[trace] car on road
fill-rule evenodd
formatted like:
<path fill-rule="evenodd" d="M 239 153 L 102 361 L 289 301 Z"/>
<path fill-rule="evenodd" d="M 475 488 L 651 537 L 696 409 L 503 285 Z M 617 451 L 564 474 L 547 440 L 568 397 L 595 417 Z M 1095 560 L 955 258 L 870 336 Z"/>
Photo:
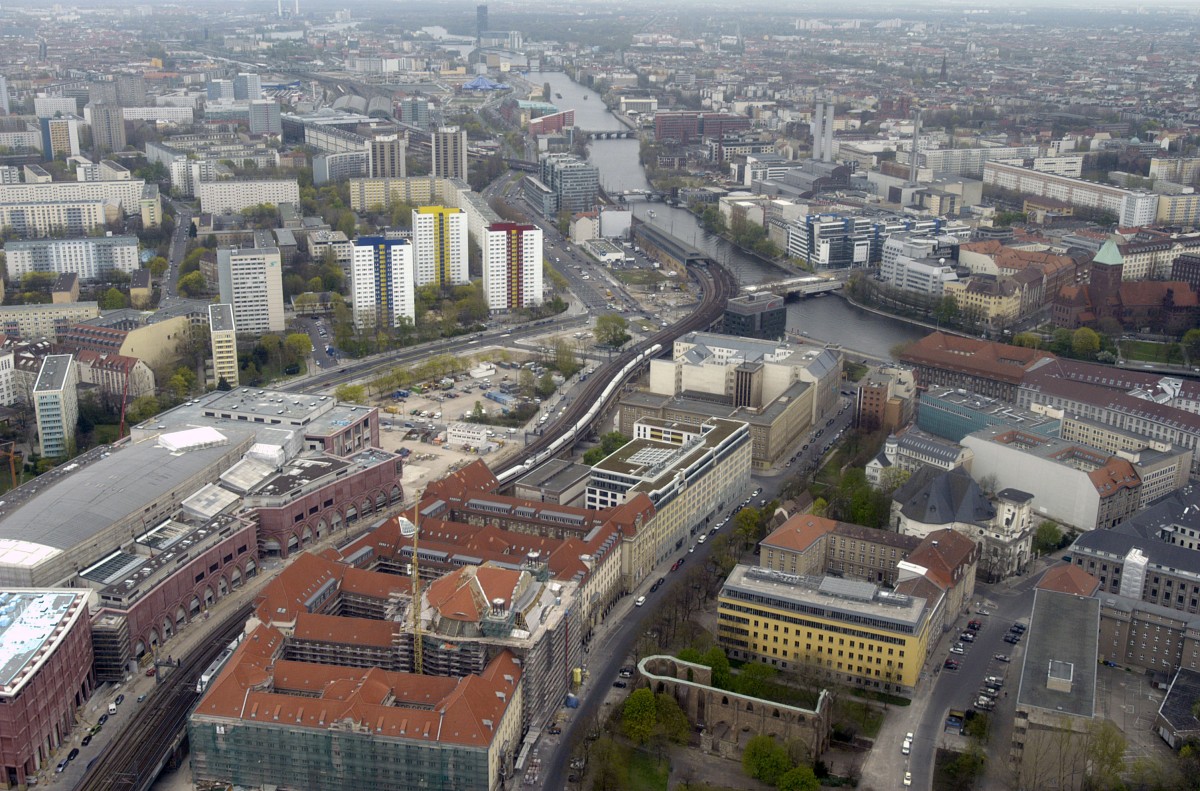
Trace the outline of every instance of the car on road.
<path fill-rule="evenodd" d="M 124 694 L 120 694 L 115 700 L 115 705 L 119 706 L 124 703 L 125 698 Z"/>
<path fill-rule="evenodd" d="M 623 688 L 621 689 L 627 688 L 628 685 L 627 682 L 618 680 L 614 682 L 612 686 L 615 688 Z"/>
<path fill-rule="evenodd" d="M 556 725 L 548 728 L 547 732 L 552 735 L 558 735 L 562 733 L 562 728 Z"/>
<path fill-rule="evenodd" d="M 761 488 L 756 488 L 752 496 L 758 496 L 762 494 L 762 488 L 760 487 Z"/>
<path fill-rule="evenodd" d="M 646 597 L 644 595 L 639 597 L 635 602 L 635 606 L 640 607 L 644 605 L 646 601 Z"/>
<path fill-rule="evenodd" d="M 66 758 L 67 762 L 73 761 L 79 754 L 79 748 L 72 748 L 68 754 Z"/>
<path fill-rule="evenodd" d="M 140 703 L 144 702 L 146 698 L 146 694 L 142 694 L 137 697 L 136 702 Z"/>
<path fill-rule="evenodd" d="M 102 726 L 108 721 L 109 715 L 107 714 L 101 714 L 97 721 L 97 724 Z"/>
<path fill-rule="evenodd" d="M 664 577 L 660 577 L 656 582 L 655 584 L 659 586 L 663 585 L 664 584 L 666 580 L 665 575 Z"/>
<path fill-rule="evenodd" d="M 696 549 L 696 545 L 694 544 L 688 549 L 689 553 L 694 553 Z"/>
<path fill-rule="evenodd" d="M 976 636 L 971 632 L 967 631 L 960 634 L 959 639 L 964 642 L 974 642 Z"/>
<path fill-rule="evenodd" d="M 950 648 L 950 652 L 954 654 L 963 655 L 966 653 L 964 648 L 960 644 L 954 646 Z"/>
<path fill-rule="evenodd" d="M 994 655 L 994 660 L 1004 663 L 1008 663 L 1011 661 L 1009 656 L 1006 654 L 999 653 Z"/>
<path fill-rule="evenodd" d="M 55 770 L 56 773 L 62 773 L 65 769 L 68 763 L 69 762 L 65 759 L 60 761 Z"/>
<path fill-rule="evenodd" d="M 991 614 L 990 610 L 981 609 L 977 610 L 977 614 L 981 615 L 982 616 L 990 616 Z"/>
<path fill-rule="evenodd" d="M 902 755 L 909 755 L 911 752 L 911 740 L 907 738 L 903 741 L 901 751 Z"/>
<path fill-rule="evenodd" d="M 81 741 L 81 746 L 85 747 L 89 745 L 93 737 L 93 734 L 87 732 Z"/>
<path fill-rule="evenodd" d="M 906 787 L 910 787 L 912 784 L 912 777 L 911 772 L 906 771 L 904 775 L 903 784 Z"/>

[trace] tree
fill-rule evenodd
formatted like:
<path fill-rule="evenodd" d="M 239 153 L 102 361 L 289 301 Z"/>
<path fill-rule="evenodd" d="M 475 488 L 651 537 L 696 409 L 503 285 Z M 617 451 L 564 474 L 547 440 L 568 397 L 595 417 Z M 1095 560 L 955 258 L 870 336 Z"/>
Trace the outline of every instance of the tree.
<path fill-rule="evenodd" d="M 657 720 L 657 706 L 654 694 L 649 688 L 641 688 L 636 690 L 627 698 L 622 711 L 622 733 L 628 738 L 638 744 L 646 744 L 652 738 Z"/>
<path fill-rule="evenodd" d="M 758 538 L 760 519 L 760 515 L 757 509 L 752 507 L 747 507 L 739 511 L 734 517 L 733 534 L 747 547 L 753 544 Z"/>
<path fill-rule="evenodd" d="M 1062 540 L 1062 533 L 1058 525 L 1052 521 L 1043 521 L 1036 530 L 1034 540 L 1034 550 L 1038 553 L 1043 555 L 1057 550 Z"/>
<path fill-rule="evenodd" d="M 660 693 L 655 696 L 657 727 L 658 732 L 665 738 L 674 743 L 684 745 L 688 744 L 690 733 L 690 724 L 686 715 L 672 695 L 668 693 Z"/>
<path fill-rule="evenodd" d="M 767 784 L 774 785 L 792 767 L 785 748 L 777 744 L 772 737 L 760 734 L 751 738 L 744 749 L 742 761 L 743 770 L 746 774 Z"/>
<path fill-rule="evenodd" d="M 217 391 L 231 391 L 233 386 L 229 383 L 224 376 L 220 377 L 216 387 Z"/>
<path fill-rule="evenodd" d="M 1113 721 L 1105 719 L 1092 720 L 1089 727 L 1088 756 L 1088 771 L 1092 787 L 1098 789 L 1113 789 L 1122 787 L 1121 777 L 1125 769 L 1124 755 L 1126 747 L 1126 738 Z"/>
<path fill-rule="evenodd" d="M 125 294 L 115 287 L 111 287 L 99 296 L 98 303 L 99 308 L 103 310 L 113 310 L 122 309 L 128 307 L 128 299 Z"/>
<path fill-rule="evenodd" d="M 1041 347 L 1042 340 L 1039 334 L 1032 332 L 1020 332 L 1015 335 L 1012 340 L 1013 344 L 1017 346 L 1037 349 Z"/>
<path fill-rule="evenodd" d="M 941 298 L 938 302 L 934 312 L 935 317 L 939 323 L 950 323 L 960 316 L 960 310 L 957 301 L 953 296 L 948 295 Z"/>
<path fill-rule="evenodd" d="M 596 340 L 599 345 L 618 348 L 628 341 L 630 337 L 626 331 L 628 324 L 625 318 L 617 314 L 604 314 L 597 318 L 594 332 Z"/>
<path fill-rule="evenodd" d="M 307 357 L 313 350 L 311 339 L 307 334 L 301 333 L 292 333 L 287 335 L 284 344 L 290 359 L 294 361 L 301 360 Z"/>
<path fill-rule="evenodd" d="M 581 367 L 570 344 L 564 339 L 558 339 L 555 343 L 555 356 L 554 367 L 565 377 L 569 378 L 575 374 Z"/>
<path fill-rule="evenodd" d="M 1190 329 L 1183 335 L 1182 342 L 1183 350 L 1189 361 L 1194 363 L 1200 360 L 1200 329 Z"/>
<path fill-rule="evenodd" d="M 778 778 L 777 785 L 778 791 L 819 791 L 821 784 L 814 771 L 811 767 L 806 765 L 793 767 Z"/>
<path fill-rule="evenodd" d="M 147 263 L 146 268 L 150 270 L 152 276 L 156 278 L 160 278 L 168 271 L 169 263 L 167 259 L 161 256 L 156 256 Z"/>
<path fill-rule="evenodd" d="M 739 694 L 760 698 L 765 698 L 769 693 L 769 684 L 777 673 L 776 668 L 757 662 L 747 662 L 733 679 L 733 690 Z"/>
<path fill-rule="evenodd" d="M 360 385 L 343 384 L 338 386 L 335 390 L 335 397 L 339 402 L 356 403 L 363 403 L 366 395 L 364 386 Z"/>
<path fill-rule="evenodd" d="M 203 295 L 207 292 L 207 284 L 202 274 L 197 271 L 187 273 L 181 277 L 178 282 L 178 289 L 180 293 L 188 297 L 195 297 Z"/>
<path fill-rule="evenodd" d="M 1093 330 L 1087 327 L 1081 327 L 1073 333 L 1071 340 L 1071 350 L 1074 356 L 1084 359 L 1091 359 L 1100 350 L 1101 342 L 1100 336 Z"/>

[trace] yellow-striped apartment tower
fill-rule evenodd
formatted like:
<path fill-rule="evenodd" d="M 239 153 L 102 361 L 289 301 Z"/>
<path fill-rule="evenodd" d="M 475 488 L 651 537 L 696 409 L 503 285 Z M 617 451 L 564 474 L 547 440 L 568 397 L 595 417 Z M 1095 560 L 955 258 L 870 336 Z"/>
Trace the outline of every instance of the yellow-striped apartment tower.
<path fill-rule="evenodd" d="M 462 209 L 440 206 L 423 206 L 414 210 L 412 216 L 415 280 L 417 286 L 435 284 L 442 286 L 465 284 L 469 282 L 468 269 L 468 221 L 466 213 Z"/>
<path fill-rule="evenodd" d="M 483 289 L 490 311 L 504 311 L 541 304 L 543 285 L 543 239 L 541 229 L 534 225 L 505 222 L 489 224 L 484 233 L 482 257 Z"/>

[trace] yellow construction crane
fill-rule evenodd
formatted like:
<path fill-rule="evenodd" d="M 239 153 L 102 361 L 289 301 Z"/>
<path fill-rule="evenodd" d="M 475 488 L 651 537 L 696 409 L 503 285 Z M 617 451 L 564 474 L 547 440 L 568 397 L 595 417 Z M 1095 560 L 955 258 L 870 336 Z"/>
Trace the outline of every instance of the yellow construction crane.
<path fill-rule="evenodd" d="M 421 604 L 418 553 L 419 528 L 418 526 L 421 497 L 414 504 L 413 517 L 415 521 L 411 521 L 403 516 L 399 516 L 399 524 L 402 537 L 412 539 L 412 548 L 413 552 L 411 570 L 412 596 L 412 626 L 414 646 L 414 655 L 413 672 L 417 674 L 423 674 L 423 650 L 420 613 Z"/>

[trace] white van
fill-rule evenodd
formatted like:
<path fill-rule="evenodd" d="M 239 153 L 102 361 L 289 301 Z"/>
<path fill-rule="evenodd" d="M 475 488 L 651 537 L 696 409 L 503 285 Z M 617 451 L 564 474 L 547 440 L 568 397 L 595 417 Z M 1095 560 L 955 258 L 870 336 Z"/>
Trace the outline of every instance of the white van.
<path fill-rule="evenodd" d="M 108 706 L 108 715 L 115 715 L 117 712 L 117 707 L 115 703 L 110 703 Z"/>

